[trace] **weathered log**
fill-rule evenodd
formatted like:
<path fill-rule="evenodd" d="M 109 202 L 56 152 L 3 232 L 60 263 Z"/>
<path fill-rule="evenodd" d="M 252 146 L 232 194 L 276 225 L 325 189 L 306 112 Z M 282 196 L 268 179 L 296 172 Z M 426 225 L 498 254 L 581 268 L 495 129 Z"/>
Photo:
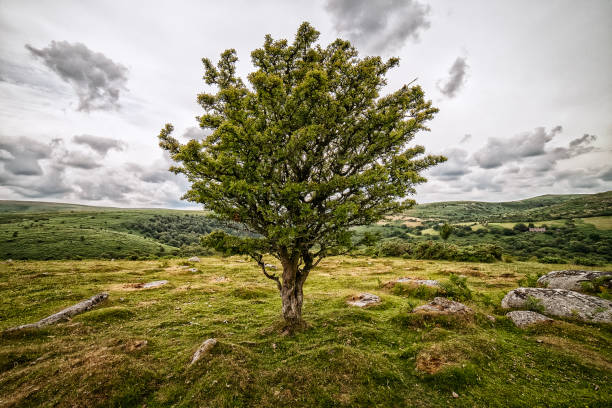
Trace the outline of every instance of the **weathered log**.
<path fill-rule="evenodd" d="M 108 293 L 103 292 L 92 297 L 91 298 L 76 304 L 38 321 L 39 322 L 19 326 L 7 329 L 4 331 L 7 332 L 16 331 L 26 329 L 36 329 L 63 321 L 69 320 L 72 317 L 87 311 L 93 308 L 104 300 L 108 298 Z"/>

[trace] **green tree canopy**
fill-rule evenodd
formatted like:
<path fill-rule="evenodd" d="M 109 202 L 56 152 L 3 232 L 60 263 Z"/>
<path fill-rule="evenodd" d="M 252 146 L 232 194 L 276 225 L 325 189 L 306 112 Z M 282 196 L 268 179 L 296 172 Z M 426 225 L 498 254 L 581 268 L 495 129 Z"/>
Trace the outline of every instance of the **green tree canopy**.
<path fill-rule="evenodd" d="M 356 49 L 347 41 L 338 39 L 324 48 L 316 44 L 319 34 L 309 23 L 302 23 L 292 43 L 266 36 L 263 47 L 250 53 L 255 70 L 248 75 L 248 87 L 236 73 L 237 53 L 232 49 L 223 52 L 216 66 L 207 58 L 203 59 L 206 83 L 212 86 L 213 92 L 199 94 L 197 98 L 205 113 L 197 118 L 201 127 L 213 132 L 203 140 L 182 144 L 171 135 L 173 127 L 168 123 L 159 135 L 161 147 L 169 152 L 176 165 L 171 170 L 185 175 L 192 186 L 183 198 L 203 205 L 225 219 L 239 222 L 261 238 L 240 239 L 217 232 L 208 236 L 204 242 L 217 248 L 250 255 L 257 261 L 265 275 L 276 282 L 281 293 L 284 317 L 289 327 L 301 322 L 302 287 L 310 271 L 323 257 L 350 244 L 350 227 L 376 222 L 386 215 L 411 207 L 415 202 L 405 197 L 415 193 L 414 185 L 425 182 L 422 171 L 446 159 L 441 156 L 424 156 L 424 147 L 408 144 L 419 131 L 428 131 L 426 124 L 437 112 L 419 86 L 405 86 L 384 96 L 379 96 L 386 83 L 385 74 L 399 63 L 397 57 L 384 61 L 379 57 L 359 58 Z M 283 267 L 282 276 L 267 271 L 262 257 L 266 252 L 279 259 Z"/>

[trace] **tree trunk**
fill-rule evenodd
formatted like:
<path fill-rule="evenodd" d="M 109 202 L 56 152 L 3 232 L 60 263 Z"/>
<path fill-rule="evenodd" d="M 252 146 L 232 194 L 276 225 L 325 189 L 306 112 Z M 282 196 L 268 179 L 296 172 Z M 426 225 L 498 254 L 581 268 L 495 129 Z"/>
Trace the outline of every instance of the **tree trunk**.
<path fill-rule="evenodd" d="M 292 328 L 301 325 L 302 321 L 302 311 L 303 297 L 302 284 L 287 282 L 286 285 L 284 280 L 281 291 L 282 307 L 282 314 L 288 328 Z"/>
<path fill-rule="evenodd" d="M 302 324 L 303 285 L 306 279 L 308 272 L 304 270 L 300 270 L 297 266 L 297 262 L 293 262 L 290 260 L 282 261 L 283 267 L 283 271 L 281 291 L 282 309 L 282 314 L 287 326 L 290 331 Z"/>

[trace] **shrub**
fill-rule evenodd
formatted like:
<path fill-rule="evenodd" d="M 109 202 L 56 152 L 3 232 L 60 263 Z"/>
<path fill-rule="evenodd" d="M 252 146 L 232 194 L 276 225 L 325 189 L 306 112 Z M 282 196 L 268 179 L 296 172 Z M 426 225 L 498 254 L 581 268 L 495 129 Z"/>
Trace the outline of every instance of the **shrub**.
<path fill-rule="evenodd" d="M 540 272 L 536 274 L 528 274 L 523 278 L 518 281 L 519 285 L 522 287 L 536 287 L 537 285 L 537 281 L 543 274 L 544 273 Z"/>
<path fill-rule="evenodd" d="M 459 276 L 454 274 L 450 274 L 449 281 L 440 283 L 443 289 L 446 297 L 459 301 L 468 300 L 472 298 L 472 294 L 471 290 L 467 286 L 467 278 Z"/>
<path fill-rule="evenodd" d="M 567 263 L 566 260 L 563 259 L 559 257 L 553 256 L 546 256 L 542 258 L 541 257 L 538 261 L 541 263 L 550 264 L 563 264 Z"/>

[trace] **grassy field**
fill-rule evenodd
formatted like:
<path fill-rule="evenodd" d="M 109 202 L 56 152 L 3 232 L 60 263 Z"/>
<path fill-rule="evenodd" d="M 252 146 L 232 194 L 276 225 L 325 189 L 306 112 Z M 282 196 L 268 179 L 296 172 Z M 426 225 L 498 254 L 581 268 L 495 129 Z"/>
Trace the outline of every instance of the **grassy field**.
<path fill-rule="evenodd" d="M 564 321 L 528 330 L 515 329 L 499 308 L 500 298 L 528 274 L 573 267 L 520 262 L 484 264 L 413 260 L 331 257 L 313 271 L 305 287 L 304 316 L 310 327 L 292 336 L 281 335 L 280 299 L 273 286 L 254 265 L 239 258 L 208 257 L 192 265 L 199 270 L 194 273 L 180 267 L 189 264 L 182 259 L 147 261 L 19 261 L 0 264 L 0 330 L 34 321 L 102 291 L 111 293 L 107 302 L 67 322 L 36 331 L 7 334 L 0 336 L 0 407 L 60 406 L 67 407 L 118 406 L 175 407 L 443 407 L 603 407 L 612 405 L 612 327 Z M 464 302 L 477 311 L 473 319 L 417 319 L 409 310 L 428 300 L 381 288 L 386 281 L 402 276 L 427 277 L 445 281 L 453 273 L 467 276 L 473 299 Z M 346 306 L 347 297 L 365 291 L 381 295 L 382 305 L 364 310 Z M 193 353 L 203 340 L 214 336 L 219 341 L 210 354 L 192 366 L 187 366 Z M 171 283 L 158 289 L 137 290 L 130 284 L 167 279 Z"/>

